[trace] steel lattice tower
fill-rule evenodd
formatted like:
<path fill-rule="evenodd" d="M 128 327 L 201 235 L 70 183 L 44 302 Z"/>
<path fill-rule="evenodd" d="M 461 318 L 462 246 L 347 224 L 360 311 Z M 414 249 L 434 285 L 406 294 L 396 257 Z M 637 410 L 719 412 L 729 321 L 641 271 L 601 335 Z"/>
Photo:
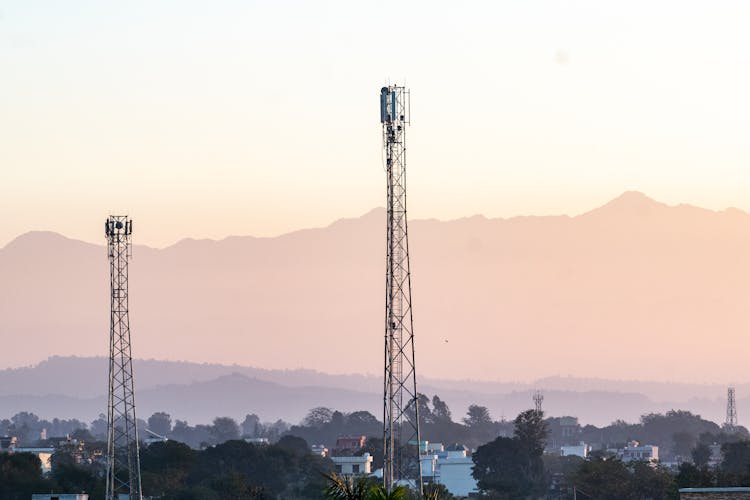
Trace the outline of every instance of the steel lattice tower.
<path fill-rule="evenodd" d="M 538 413 L 542 414 L 543 410 L 542 405 L 544 397 L 542 392 L 540 391 L 542 390 L 536 390 L 533 395 L 533 399 L 535 406 L 535 411 Z"/>
<path fill-rule="evenodd" d="M 108 402 L 108 449 L 106 469 L 106 500 L 118 500 L 122 495 L 132 500 L 142 500 L 137 425 L 135 407 L 128 301 L 128 261 L 130 257 L 132 228 L 132 223 L 127 216 L 110 216 L 105 223 L 105 232 L 108 242 L 111 291 L 109 379 Z"/>
<path fill-rule="evenodd" d="M 726 415 L 725 428 L 729 430 L 734 430 L 738 425 L 736 404 L 735 397 L 735 387 L 729 387 L 727 391 L 727 404 Z"/>
<path fill-rule="evenodd" d="M 409 92 L 405 87 L 390 86 L 381 88 L 380 99 L 380 110 L 387 181 L 387 247 L 384 391 L 384 485 L 389 492 L 396 483 L 402 481 L 414 482 L 420 492 L 422 488 L 421 463 L 419 457 L 421 440 L 417 397 L 409 255 L 407 222 L 405 173 L 406 165 L 405 126 L 409 124 Z"/>

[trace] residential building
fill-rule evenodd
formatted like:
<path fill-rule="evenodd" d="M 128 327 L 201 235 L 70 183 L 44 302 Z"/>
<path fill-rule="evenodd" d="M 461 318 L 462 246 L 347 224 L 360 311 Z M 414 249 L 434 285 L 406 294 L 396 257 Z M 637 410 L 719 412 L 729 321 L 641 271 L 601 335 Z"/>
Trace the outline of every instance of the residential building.
<path fill-rule="evenodd" d="M 591 451 L 591 446 L 585 443 L 581 442 L 577 445 L 565 445 L 560 447 L 560 456 L 577 456 L 586 459 Z"/>
<path fill-rule="evenodd" d="M 477 484 L 472 475 L 473 461 L 469 455 L 468 450 L 465 446 L 456 444 L 446 448 L 440 443 L 427 443 L 426 449 L 431 451 L 422 454 L 420 458 L 422 466 L 422 474 L 425 481 L 444 485 L 452 495 L 465 496 L 477 492 Z"/>
<path fill-rule="evenodd" d="M 350 450 L 355 451 L 361 449 L 365 444 L 366 440 L 366 436 L 363 435 L 359 436 L 346 436 L 338 437 L 336 441 L 335 450 Z"/>
<path fill-rule="evenodd" d="M 0 451 L 12 451 L 17 445 L 17 436 L 0 436 Z"/>
<path fill-rule="evenodd" d="M 369 453 L 365 453 L 361 456 L 335 456 L 330 458 L 334 462 L 335 470 L 338 474 L 349 475 L 371 475 L 373 458 Z"/>
<path fill-rule="evenodd" d="M 632 441 L 627 444 L 627 446 L 619 451 L 618 456 L 623 462 L 644 461 L 655 463 L 659 461 L 658 446 L 652 445 L 642 445 L 637 441 Z"/>

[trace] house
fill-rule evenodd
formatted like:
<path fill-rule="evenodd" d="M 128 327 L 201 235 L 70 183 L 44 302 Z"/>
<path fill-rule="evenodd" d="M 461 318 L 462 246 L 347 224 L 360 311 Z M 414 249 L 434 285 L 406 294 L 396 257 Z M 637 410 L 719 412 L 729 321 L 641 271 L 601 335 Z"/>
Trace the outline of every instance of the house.
<path fill-rule="evenodd" d="M 423 480 L 437 484 L 443 484 L 454 496 L 466 496 L 477 492 L 477 484 L 472 475 L 472 471 L 474 464 L 465 446 L 457 444 L 445 448 L 439 443 L 429 443 L 425 447 L 427 451 L 420 456 Z"/>
<path fill-rule="evenodd" d="M 577 456 L 586 459 L 591 451 L 591 446 L 582 442 L 577 445 L 566 445 L 560 447 L 560 456 Z"/>
<path fill-rule="evenodd" d="M 355 451 L 361 449 L 365 444 L 366 440 L 366 436 L 363 435 L 359 436 L 346 436 L 338 437 L 336 441 L 335 450 L 350 450 Z"/>
<path fill-rule="evenodd" d="M 646 461 L 652 463 L 656 463 L 659 461 L 658 446 L 652 445 L 642 445 L 637 441 L 630 441 L 625 448 L 619 450 L 618 455 L 621 460 L 626 463 L 636 461 Z"/>
<path fill-rule="evenodd" d="M 331 457 L 331 459 L 334 463 L 336 473 L 346 475 L 371 475 L 373 458 L 368 452 L 361 456 L 337 456 Z"/>
<path fill-rule="evenodd" d="M 12 451 L 17 445 L 17 436 L 0 436 L 0 451 Z"/>

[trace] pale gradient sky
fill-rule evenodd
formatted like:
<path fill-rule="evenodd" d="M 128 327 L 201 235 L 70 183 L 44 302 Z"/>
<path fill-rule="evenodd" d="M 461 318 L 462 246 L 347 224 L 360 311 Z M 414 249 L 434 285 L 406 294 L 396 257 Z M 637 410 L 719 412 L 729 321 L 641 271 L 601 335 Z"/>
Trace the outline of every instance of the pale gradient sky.
<path fill-rule="evenodd" d="M 734 206 L 750 211 L 750 38 L 750 2 L 630 1 L 355 2 L 145 1 L 124 2 L 4 0 L 0 6 L 0 246 L 27 230 L 46 229 L 90 241 L 102 241 L 101 222 L 109 212 L 127 212 L 136 219 L 136 242 L 162 247 L 185 236 L 218 238 L 231 234 L 272 235 L 365 212 L 385 202 L 377 102 L 379 87 L 389 79 L 411 86 L 413 124 L 408 134 L 410 216 L 448 219 L 479 213 L 493 215 L 578 213 L 604 203 L 626 189 L 638 189 L 667 204 L 685 202 L 716 209 Z"/>

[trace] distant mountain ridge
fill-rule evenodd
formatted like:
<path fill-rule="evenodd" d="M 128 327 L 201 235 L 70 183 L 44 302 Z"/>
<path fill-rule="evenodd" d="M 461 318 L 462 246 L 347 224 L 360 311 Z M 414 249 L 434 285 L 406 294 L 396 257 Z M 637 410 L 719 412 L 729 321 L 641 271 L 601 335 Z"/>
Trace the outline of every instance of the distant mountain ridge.
<path fill-rule="evenodd" d="M 750 293 L 750 216 L 738 210 L 712 211 L 685 205 L 667 206 L 636 192 L 629 192 L 596 209 L 577 216 L 516 217 L 507 219 L 467 218 L 448 221 L 410 220 L 413 289 L 418 371 L 438 379 L 531 380 L 551 374 L 618 379 L 702 381 L 748 381 L 743 369 L 746 332 L 750 330 Z M 163 250 L 136 246 L 131 266 L 131 317 L 134 355 L 140 358 L 177 359 L 248 365 L 264 368 L 303 367 L 334 373 L 377 373 L 381 372 L 384 277 L 384 211 L 378 208 L 361 217 L 337 221 L 327 227 L 297 231 L 274 238 L 232 237 L 220 241 L 184 240 Z M 0 339 L 14 349 L 5 366 L 30 364 L 53 355 L 97 356 L 107 349 L 108 271 L 104 247 L 41 232 L 24 234 L 0 250 Z"/>
<path fill-rule="evenodd" d="M 168 411 L 174 418 L 187 419 L 193 423 L 210 422 L 215 416 L 226 415 L 241 419 L 248 413 L 255 413 L 267 420 L 283 419 L 293 423 L 299 422 L 311 407 L 326 406 L 344 411 L 366 410 L 378 416 L 382 410 L 382 381 L 379 377 L 355 375 L 334 375 L 308 370 L 265 370 L 242 366 L 147 360 L 134 360 L 138 412 L 144 418 L 157 411 Z M 620 418 L 635 422 L 642 414 L 677 409 L 688 409 L 720 423 L 724 414 L 724 386 L 577 379 L 568 377 L 550 377 L 530 383 L 506 383 L 485 381 L 420 379 L 419 390 L 431 396 L 437 394 L 451 406 L 455 420 L 460 421 L 470 404 L 486 404 L 495 418 L 511 418 L 531 405 L 531 396 L 535 389 L 542 389 L 545 397 L 544 406 L 549 416 L 576 415 L 585 423 L 603 425 Z M 105 358 L 55 357 L 31 367 L 0 370 L 0 418 L 7 418 L 19 411 L 31 411 L 47 418 L 77 418 L 87 421 L 94 419 L 106 406 L 106 376 L 107 362 Z M 750 384 L 737 387 L 739 409 L 750 407 Z"/>

